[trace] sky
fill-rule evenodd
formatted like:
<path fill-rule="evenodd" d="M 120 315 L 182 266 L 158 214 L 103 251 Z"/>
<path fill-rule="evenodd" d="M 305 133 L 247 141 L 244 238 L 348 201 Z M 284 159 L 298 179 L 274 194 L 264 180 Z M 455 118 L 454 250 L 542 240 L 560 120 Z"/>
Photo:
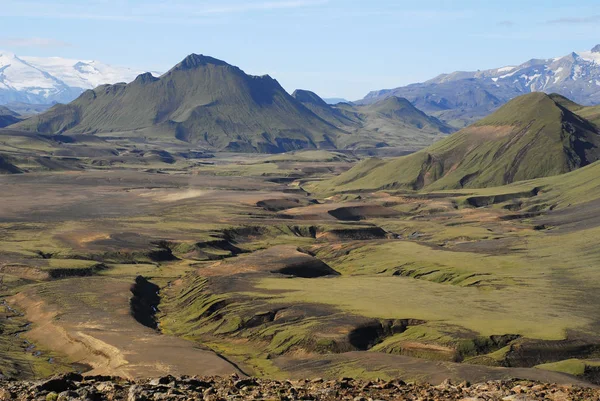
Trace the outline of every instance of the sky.
<path fill-rule="evenodd" d="M 429 79 L 447 71 L 484 69 L 519 64 L 532 58 L 548 58 L 562 56 L 574 51 L 588 50 L 600 42 L 600 2 L 593 0 L 566 2 L 530 0 L 477 1 L 473 0 L 245 0 L 0 0 L 0 49 L 24 56 L 56 56 L 99 61 L 143 70 L 166 71 L 190 53 L 210 55 L 240 67 L 248 73 L 258 75 L 268 74 L 275 78 L 290 92 L 297 88 L 313 90 L 324 98 L 338 97 L 354 100 L 364 97 L 369 91 L 400 86 Z"/>

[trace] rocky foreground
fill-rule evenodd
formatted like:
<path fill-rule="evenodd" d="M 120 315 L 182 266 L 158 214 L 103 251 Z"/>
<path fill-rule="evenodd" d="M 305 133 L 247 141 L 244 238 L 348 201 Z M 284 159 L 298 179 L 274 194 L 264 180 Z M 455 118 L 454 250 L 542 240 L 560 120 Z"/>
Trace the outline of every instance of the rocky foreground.
<path fill-rule="evenodd" d="M 279 381 L 239 377 L 235 375 L 227 378 L 167 377 L 152 380 L 130 381 L 122 378 L 103 376 L 84 376 L 77 374 L 69 374 L 42 381 L 0 381 L 0 400 L 33 400 L 56 401 L 81 400 L 125 400 L 130 401 L 175 400 L 337 400 L 367 401 L 382 400 L 410 400 L 431 401 L 452 400 L 473 401 L 512 400 L 516 401 L 539 400 L 565 401 L 578 400 L 600 400 L 600 389 L 544 384 L 527 381 L 496 381 L 472 385 L 467 383 L 455 384 L 447 382 L 437 386 L 422 384 L 407 384 L 400 380 L 384 381 L 360 381 L 347 378 L 339 380 L 327 381 L 323 380 Z"/>

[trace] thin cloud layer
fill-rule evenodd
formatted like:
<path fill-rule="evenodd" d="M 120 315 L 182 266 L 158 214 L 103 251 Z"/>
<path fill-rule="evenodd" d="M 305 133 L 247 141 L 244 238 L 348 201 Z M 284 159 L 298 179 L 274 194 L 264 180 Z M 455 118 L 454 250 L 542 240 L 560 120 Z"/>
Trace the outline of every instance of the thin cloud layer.
<path fill-rule="evenodd" d="M 596 24 L 600 23 L 600 15 L 591 15 L 593 16 L 581 17 L 567 17 L 548 21 L 549 24 L 568 24 L 572 25 L 589 24 Z"/>
<path fill-rule="evenodd" d="M 501 21 L 496 25 L 500 26 L 507 27 L 512 27 L 516 25 L 517 24 L 513 21 L 507 20 L 503 20 L 505 21 Z"/>
<path fill-rule="evenodd" d="M 181 1 L 169 2 L 156 0 L 148 2 L 142 7 L 124 7 L 124 3 L 116 1 L 92 1 L 83 5 L 75 3 L 65 2 L 50 4 L 34 0 L 6 0 L 0 11 L 0 17 L 25 17 L 82 20 L 117 21 L 158 22 L 167 23 L 188 22 L 194 18 L 199 19 L 195 22 L 210 22 L 209 17 L 224 16 L 259 11 L 272 11 L 312 7 L 328 4 L 330 0 L 296 0 L 264 1 L 251 3 L 245 2 L 214 2 L 199 4 L 193 1 Z M 110 14 L 105 11 L 111 9 Z"/>
<path fill-rule="evenodd" d="M 67 47 L 71 45 L 66 42 L 50 38 L 31 37 L 27 38 L 4 38 L 0 37 L 0 46 L 15 47 L 35 47 L 39 48 L 60 47 Z"/>

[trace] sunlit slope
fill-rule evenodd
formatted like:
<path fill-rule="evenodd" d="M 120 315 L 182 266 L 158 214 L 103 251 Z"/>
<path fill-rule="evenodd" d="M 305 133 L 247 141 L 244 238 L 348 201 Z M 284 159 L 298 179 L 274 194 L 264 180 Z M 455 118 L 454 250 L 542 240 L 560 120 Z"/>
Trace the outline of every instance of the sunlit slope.
<path fill-rule="evenodd" d="M 558 104 L 566 108 L 572 112 L 584 118 L 598 126 L 600 126 L 600 106 L 584 106 L 576 103 L 565 97 L 561 95 L 555 94 L 551 94 L 550 97 Z"/>
<path fill-rule="evenodd" d="M 324 191 L 368 189 L 401 188 L 417 190 L 424 188 L 429 190 L 488 187 L 503 185 L 518 181 L 561 174 L 571 171 L 597 161 L 600 156 L 600 135 L 595 125 L 557 102 L 554 97 L 541 93 L 534 93 L 522 96 L 510 102 L 488 117 L 415 154 L 386 161 L 368 160 L 336 178 L 316 185 L 316 189 Z"/>
<path fill-rule="evenodd" d="M 318 116 L 350 134 L 339 137 L 338 147 L 351 149 L 393 147 L 401 147 L 407 150 L 419 150 L 445 137 L 445 135 L 454 132 L 453 128 L 433 117 L 426 114 L 411 104 L 408 100 L 392 96 L 375 103 L 366 105 L 359 105 L 347 103 L 341 103 L 334 106 L 328 104 L 313 92 L 302 90 L 297 90 L 291 95 Z"/>
<path fill-rule="evenodd" d="M 3 106 L 0 106 L 0 128 L 2 128 L 16 123 L 20 121 L 21 120 L 19 115 L 11 110 Z"/>

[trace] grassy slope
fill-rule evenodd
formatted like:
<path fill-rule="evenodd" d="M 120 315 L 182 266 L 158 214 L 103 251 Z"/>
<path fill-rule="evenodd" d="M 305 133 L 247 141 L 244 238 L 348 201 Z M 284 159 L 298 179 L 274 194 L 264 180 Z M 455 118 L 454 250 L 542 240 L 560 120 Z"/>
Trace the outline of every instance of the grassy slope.
<path fill-rule="evenodd" d="M 4 106 L 0 106 L 0 128 L 3 128 L 21 121 L 21 119 L 19 115 L 13 111 Z"/>
<path fill-rule="evenodd" d="M 510 102 L 492 115 L 469 127 L 417 153 L 385 162 L 369 161 L 362 163 L 347 173 L 316 186 L 318 190 L 342 190 L 396 188 L 419 189 L 425 187 L 432 189 L 470 188 L 503 185 L 511 182 L 564 173 L 598 160 L 600 136 L 592 124 L 558 104 L 550 96 L 540 93 L 535 93 L 520 97 Z"/>
<path fill-rule="evenodd" d="M 433 117 L 429 116 L 418 109 L 404 98 L 390 97 L 373 104 L 360 106 L 345 104 L 341 104 L 334 107 L 335 110 L 342 112 L 351 119 L 358 121 L 360 125 L 351 130 L 352 135 L 343 138 L 344 146 L 354 148 L 368 147 L 385 145 L 396 147 L 400 146 L 415 150 L 419 149 L 445 137 L 445 134 L 453 132 L 452 128 Z"/>
<path fill-rule="evenodd" d="M 319 96 L 312 92 L 304 90 L 296 90 L 293 95 L 300 102 L 324 120 L 352 134 L 341 138 L 340 146 L 354 149 L 359 148 L 382 146 L 401 147 L 411 150 L 417 150 L 429 145 L 437 140 L 444 138 L 444 134 L 452 133 L 454 129 L 435 118 L 427 115 L 415 107 L 406 99 L 391 97 L 369 105 L 354 105 L 347 103 L 332 106 L 323 101 Z"/>
<path fill-rule="evenodd" d="M 478 357 L 468 350 L 473 339 L 495 335 L 518 334 L 529 340 L 561 340 L 573 332 L 594 335 L 600 318 L 596 306 L 600 272 L 595 268 L 600 262 L 600 253 L 595 248 L 600 229 L 596 227 L 574 232 L 535 231 L 527 220 L 510 223 L 484 218 L 487 212 L 493 217 L 507 212 L 491 207 L 483 210 L 470 208 L 437 212 L 438 220 L 432 206 L 424 213 L 413 210 L 409 216 L 398 218 L 370 219 L 366 222 L 383 227 L 389 232 L 402 234 L 402 240 L 352 241 L 327 244 L 323 239 L 314 244 L 312 250 L 316 256 L 341 273 L 339 277 L 323 279 L 262 278 L 251 281 L 253 288 L 247 292 L 218 294 L 205 303 L 201 298 L 179 309 L 174 320 L 180 324 L 201 312 L 192 308 L 207 307 L 227 297 L 246 296 L 253 302 L 233 305 L 224 314 L 224 324 L 211 326 L 196 324 L 196 328 L 180 326 L 177 333 L 218 336 L 214 347 L 231 356 L 250 359 L 254 367 L 270 363 L 269 351 L 278 356 L 280 342 L 273 340 L 265 351 L 262 345 L 246 341 L 245 330 L 237 331 L 241 311 L 253 305 L 262 305 L 260 311 L 283 304 L 298 305 L 308 303 L 333 307 L 336 315 L 349 314 L 381 319 L 423 319 L 426 323 L 385 339 L 371 351 L 376 351 L 446 360 L 455 348 L 466 356 Z M 564 175 L 525 181 L 502 187 L 447 192 L 445 202 L 456 205 L 466 196 L 488 196 L 527 192 L 534 188 L 542 188 L 540 194 L 525 202 L 551 204 L 558 210 L 579 202 L 600 198 L 600 162 Z M 289 349 L 309 338 L 314 338 L 318 328 L 294 323 L 285 325 L 278 334 Z M 482 356 L 472 363 L 493 364 L 503 360 L 509 349 L 501 349 Z M 453 246 L 470 243 L 492 244 L 500 252 L 470 251 Z M 428 234 L 416 240 L 406 238 L 412 231 Z M 201 291 L 192 283 L 181 292 L 189 290 Z M 271 375 L 271 365 L 258 369 Z M 449 351 L 435 351 L 435 346 L 448 347 Z M 415 350 L 413 344 L 424 346 Z M 310 240 L 301 246 L 310 246 Z M 411 205 L 424 202 L 424 198 Z M 505 244 L 500 239 L 511 240 Z"/>
<path fill-rule="evenodd" d="M 0 174 L 13 174 L 20 173 L 23 171 L 22 170 L 12 163 L 11 160 L 1 155 L 0 156 Z"/>
<path fill-rule="evenodd" d="M 535 188 L 541 188 L 542 192 L 538 196 L 528 199 L 525 204 L 535 206 L 539 205 L 543 206 L 563 208 L 569 205 L 576 205 L 592 201 L 600 198 L 600 162 L 597 162 L 585 167 L 566 174 L 519 182 L 507 186 L 465 191 L 473 194 L 485 196 L 512 193 L 522 193 L 533 190 Z"/>
<path fill-rule="evenodd" d="M 300 148 L 332 147 L 334 141 L 341 131 L 319 118 L 286 93 L 276 81 L 268 76 L 258 77 L 247 75 L 238 68 L 205 56 L 191 55 L 159 79 L 146 74 L 139 77 L 130 84 L 105 85 L 85 93 L 69 105 L 59 105 L 44 113 L 18 125 L 20 129 L 49 133 L 60 132 L 82 132 L 87 133 L 110 132 L 125 132 L 133 136 L 171 138 L 207 145 L 219 149 L 262 151 L 279 151 Z"/>
<path fill-rule="evenodd" d="M 327 245 L 325 236 L 320 240 L 297 236 L 298 224 L 311 225 L 315 222 L 281 221 L 283 231 L 277 227 L 240 245 L 243 249 L 253 250 L 282 243 L 305 247 L 317 244 L 316 255 L 343 274 L 339 278 L 311 279 L 270 278 L 256 281 L 250 295 L 253 302 L 276 304 L 284 302 L 294 305 L 306 302 L 329 305 L 339 314 L 353 314 L 382 318 L 420 318 L 428 321 L 426 325 L 410 328 L 407 332 L 386 339 L 377 350 L 402 354 L 406 341 L 451 345 L 466 336 L 519 333 L 533 338 L 563 339 L 567 329 L 586 330 L 598 320 L 595 296 L 600 278 L 596 268 L 600 261 L 595 244 L 599 229 L 558 235 L 530 230 L 512 235 L 520 241 L 505 254 L 495 255 L 431 246 L 443 242 L 457 233 L 492 239 L 499 234 L 487 231 L 485 222 L 460 216 L 449 221 L 446 215 L 439 221 L 425 221 L 428 215 L 415 213 L 411 216 L 367 221 L 384 227 L 388 232 L 397 232 L 394 225 L 411 224 L 410 231 L 424 231 L 427 223 L 436 234 L 435 241 L 409 240 L 344 241 Z M 273 215 L 254 207 L 255 198 L 238 204 L 247 191 L 240 191 L 227 199 L 223 193 L 208 199 L 194 198 L 178 203 L 157 203 L 155 212 L 137 217 L 116 217 L 59 223 L 53 221 L 37 225 L 4 223 L 1 228 L 6 232 L 2 247 L 4 253 L 23 254 L 28 262 L 45 263 L 41 270 L 86 268 L 84 262 L 74 260 L 71 249 L 61 250 L 68 232 L 78 241 L 86 231 L 145 233 L 155 238 L 189 240 L 191 245 L 210 233 L 220 231 L 241 220 L 260 225 L 274 222 Z M 522 192 L 534 187 L 543 187 L 542 198 L 559 202 L 559 209 L 581 194 L 590 200 L 600 196 L 600 162 L 565 175 L 522 182 L 503 187 L 458 191 L 467 196 Z M 278 374 L 270 356 L 260 354 L 261 346 L 240 335 L 232 341 L 228 331 L 238 328 L 238 309 L 227 312 L 222 326 L 201 326 L 201 331 L 215 334 L 213 347 L 238 361 L 250 357 L 264 375 Z M 109 268 L 98 273 L 104 276 L 133 277 L 137 274 L 149 275 L 156 282 L 165 284 L 177 277 L 172 269 L 190 270 L 199 261 L 187 260 L 182 246 L 177 256 L 184 260 L 157 266 L 144 259 L 136 259 L 140 264 L 107 263 Z M 310 319 L 261 328 L 265 338 L 272 339 L 268 349 L 276 355 L 307 339 L 314 339 L 315 320 Z M 181 326 L 184 335 L 190 333 L 186 322 L 198 315 L 203 286 L 190 282 L 194 292 L 187 309 L 181 308 L 172 316 Z M 296 154 L 294 160 L 328 160 L 332 156 L 322 152 Z M 35 249 L 57 254 L 52 260 L 36 259 Z M 401 266 L 416 271 L 404 276 L 392 276 L 393 270 Z M 158 189 L 142 189 L 147 196 L 163 199 Z M 348 253 L 338 247 L 359 245 Z M 95 196 L 91 204 L 106 207 Z M 138 183 L 133 187 L 146 188 L 153 185 Z M 60 187 L 60 193 L 78 193 Z M 447 195 L 453 200 L 461 197 Z"/>
<path fill-rule="evenodd" d="M 477 209 L 478 218 L 465 217 L 455 221 L 461 225 L 453 225 L 447 216 L 439 222 L 425 218 L 376 222 L 392 232 L 399 232 L 392 227 L 404 224 L 412 225 L 408 232 L 428 230 L 427 225 L 432 225 L 433 235 L 427 235 L 419 242 L 404 241 L 381 243 L 348 244 L 344 247 L 323 247 L 316 255 L 343 275 L 334 281 L 305 282 L 298 280 L 264 279 L 257 286 L 264 291 L 283 291 L 285 301 L 295 303 L 308 301 L 330 305 L 345 311 L 378 318 L 406 318 L 425 319 L 428 323 L 386 340 L 376 348 L 386 352 L 402 352 L 403 343 L 414 341 L 437 344 L 455 344 L 466 330 L 484 336 L 513 333 L 536 339 L 560 340 L 570 332 L 595 333 L 599 316 L 595 311 L 596 293 L 600 277 L 597 267 L 600 262 L 600 254 L 594 245 L 600 233 L 600 227 L 582 228 L 578 231 L 540 232 L 529 229 L 513 231 L 500 235 L 497 227 L 482 218 L 489 212 Z M 491 196 L 512 193 L 522 193 L 534 188 L 542 188 L 541 192 L 525 202 L 524 206 L 544 204 L 559 210 L 600 198 L 600 162 L 567 174 L 521 182 L 501 187 L 458 191 L 471 195 Z M 457 233 L 462 232 L 464 242 L 493 243 L 501 237 L 512 238 L 514 242 L 502 246 L 506 252 L 498 254 L 471 252 L 449 246 L 433 248 L 426 242 L 445 243 Z M 540 367 L 571 373 L 567 363 Z M 467 237 L 475 228 L 482 232 L 475 232 L 476 239 Z M 446 196 L 459 200 L 454 191 Z M 490 354 L 489 358 L 503 358 L 500 354 Z M 391 276 L 396 271 L 404 271 L 400 276 Z"/>
<path fill-rule="evenodd" d="M 357 119 L 346 115 L 337 109 L 328 104 L 315 93 L 307 90 L 297 90 L 293 92 L 292 96 L 310 110 L 324 120 L 338 127 L 346 129 L 351 129 L 361 124 Z"/>
<path fill-rule="evenodd" d="M 555 94 L 549 95 L 554 101 L 562 106 L 584 118 L 600 127 L 600 106 L 583 106 L 576 103 L 561 95 Z"/>
<path fill-rule="evenodd" d="M 83 133 L 122 137 L 133 137 L 154 140 L 180 140 L 218 150 L 277 153 L 296 149 L 399 147 L 414 151 L 427 146 L 453 131 L 451 127 L 417 109 L 405 99 L 390 97 L 372 105 L 360 106 L 341 105 L 333 108 L 312 92 L 299 90 L 291 96 L 273 79 L 267 76 L 258 77 L 246 75 L 242 70 L 210 57 L 191 55 L 159 79 L 145 73 L 129 84 L 105 85 L 84 93 L 69 105 L 57 105 L 46 112 L 15 125 L 16 129 L 46 133 Z"/>

